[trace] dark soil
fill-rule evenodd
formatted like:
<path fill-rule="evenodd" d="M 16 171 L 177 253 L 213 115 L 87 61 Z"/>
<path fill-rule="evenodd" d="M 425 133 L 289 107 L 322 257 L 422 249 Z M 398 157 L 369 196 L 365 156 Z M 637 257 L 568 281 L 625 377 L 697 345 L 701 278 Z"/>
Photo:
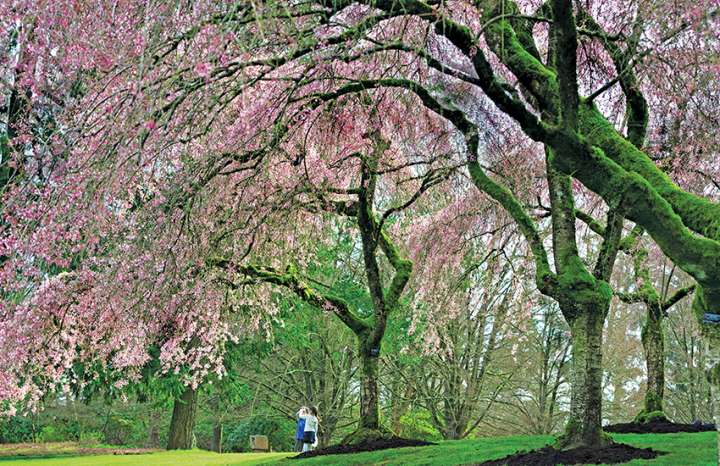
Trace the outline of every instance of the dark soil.
<path fill-rule="evenodd" d="M 435 445 L 434 443 L 418 440 L 406 439 L 398 437 L 374 440 L 361 442 L 351 445 L 335 445 L 299 454 L 289 458 L 294 459 L 301 459 L 311 457 L 334 454 L 346 454 L 395 448 L 424 446 Z"/>
<path fill-rule="evenodd" d="M 627 462 L 636 459 L 652 459 L 664 453 L 648 449 L 642 449 L 623 444 L 613 444 L 600 448 L 592 448 L 584 447 L 561 451 L 548 446 L 538 450 L 513 454 L 501 459 L 483 462 L 475 466 L 547 466 L 579 464 L 614 464 Z"/>
<path fill-rule="evenodd" d="M 621 433 L 657 434 L 659 433 L 696 432 L 715 431 L 715 424 L 703 424 L 699 423 L 689 424 L 674 423 L 666 420 L 658 420 L 645 423 L 625 423 L 615 424 L 603 427 L 604 432 Z"/>

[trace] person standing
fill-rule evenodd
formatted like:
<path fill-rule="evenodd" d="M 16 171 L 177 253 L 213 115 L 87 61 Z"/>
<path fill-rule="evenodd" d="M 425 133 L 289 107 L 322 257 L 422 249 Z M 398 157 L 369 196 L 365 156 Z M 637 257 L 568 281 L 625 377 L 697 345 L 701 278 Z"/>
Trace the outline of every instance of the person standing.
<path fill-rule="evenodd" d="M 302 452 L 303 450 L 304 442 L 303 444 L 305 425 L 305 416 L 309 413 L 309 409 L 303 405 L 298 412 L 296 416 L 297 420 L 297 425 L 295 439 L 295 452 Z"/>
<path fill-rule="evenodd" d="M 308 413 L 304 416 L 305 422 L 303 440 L 303 452 L 311 451 L 317 446 L 318 440 L 317 434 L 319 425 L 318 415 L 318 411 L 315 406 L 311 406 Z"/>

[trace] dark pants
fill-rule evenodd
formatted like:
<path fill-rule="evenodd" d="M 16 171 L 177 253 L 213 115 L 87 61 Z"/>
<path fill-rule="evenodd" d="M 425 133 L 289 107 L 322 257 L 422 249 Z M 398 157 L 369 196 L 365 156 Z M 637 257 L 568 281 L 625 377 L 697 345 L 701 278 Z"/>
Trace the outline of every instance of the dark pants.
<path fill-rule="evenodd" d="M 295 442 L 295 452 L 302 452 L 303 448 L 303 439 L 296 439 Z"/>

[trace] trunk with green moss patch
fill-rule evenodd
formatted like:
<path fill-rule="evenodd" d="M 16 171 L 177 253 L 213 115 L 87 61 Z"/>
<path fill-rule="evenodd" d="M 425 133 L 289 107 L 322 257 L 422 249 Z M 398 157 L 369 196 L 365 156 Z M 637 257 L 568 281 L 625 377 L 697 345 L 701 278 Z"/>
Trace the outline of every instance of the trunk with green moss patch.
<path fill-rule="evenodd" d="M 713 414 L 717 432 L 718 432 L 717 439 L 718 464 L 720 464 L 720 335 L 705 333 L 706 351 L 706 360 L 705 365 L 706 376 L 710 384 L 713 409 Z"/>
<path fill-rule="evenodd" d="M 355 444 L 389 437 L 393 435 L 381 426 L 379 416 L 379 399 L 378 380 L 380 349 L 381 339 L 385 332 L 368 331 L 356 334 L 359 342 L 360 368 L 360 416 L 358 428 L 342 439 L 341 444 Z"/>
<path fill-rule="evenodd" d="M 568 319 L 571 331 L 572 353 L 571 380 L 572 387 L 571 400 L 571 410 L 564 434 L 558 440 L 558 446 L 567 449 L 581 446 L 596 447 L 608 443 L 602 431 L 602 336 L 605 313 L 602 309 L 584 311 Z"/>
<path fill-rule="evenodd" d="M 643 414 L 663 412 L 664 392 L 664 386 L 665 382 L 664 373 L 664 359 L 665 355 L 663 329 L 662 331 L 663 311 L 658 305 L 653 305 L 648 307 L 647 318 L 642 330 L 642 341 L 644 354 L 646 361 L 647 376 L 646 391 L 644 401 Z"/>
<path fill-rule="evenodd" d="M 379 348 L 373 349 L 372 342 L 367 339 L 360 339 L 361 375 L 360 414 L 359 428 L 364 429 L 368 429 L 375 430 L 379 429 L 379 409 L 378 376 Z"/>

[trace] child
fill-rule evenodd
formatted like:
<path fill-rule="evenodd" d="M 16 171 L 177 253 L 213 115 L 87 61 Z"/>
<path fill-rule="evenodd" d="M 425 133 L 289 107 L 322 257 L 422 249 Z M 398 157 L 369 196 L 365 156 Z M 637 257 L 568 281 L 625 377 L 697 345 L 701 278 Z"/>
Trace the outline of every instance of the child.
<path fill-rule="evenodd" d="M 309 410 L 306 406 L 302 406 L 296 415 L 297 419 L 297 426 L 295 440 L 295 452 L 302 452 L 304 443 L 303 443 L 305 423 L 305 415 L 309 414 Z"/>
<path fill-rule="evenodd" d="M 308 413 L 304 416 L 305 420 L 303 442 L 303 452 L 310 451 L 314 449 L 318 442 L 317 435 L 319 424 L 318 415 L 318 411 L 315 406 L 311 406 Z"/>

